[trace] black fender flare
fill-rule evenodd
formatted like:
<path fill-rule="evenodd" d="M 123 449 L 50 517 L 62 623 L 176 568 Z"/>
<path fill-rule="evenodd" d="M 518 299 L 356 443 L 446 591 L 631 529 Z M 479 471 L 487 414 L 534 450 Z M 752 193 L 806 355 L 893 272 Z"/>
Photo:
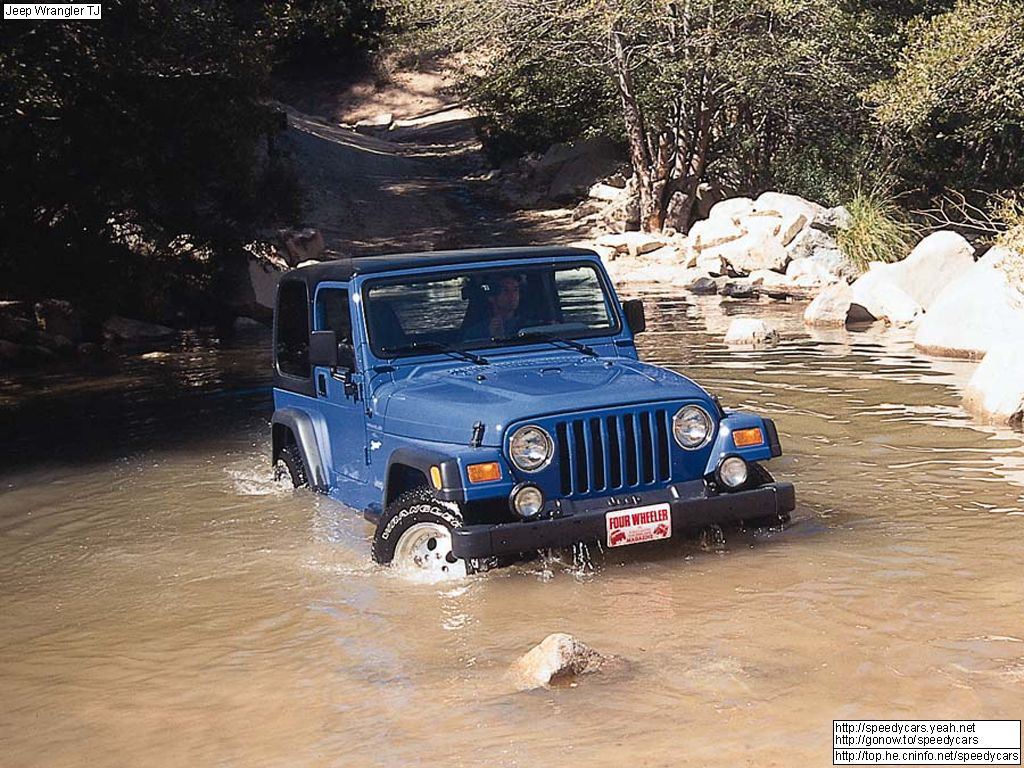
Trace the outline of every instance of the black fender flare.
<path fill-rule="evenodd" d="M 397 466 L 404 466 L 420 472 L 427 479 L 428 487 L 439 500 L 452 501 L 465 501 L 465 493 L 457 461 L 448 454 L 424 448 L 406 446 L 398 448 L 390 455 L 384 481 L 383 497 L 386 505 L 389 499 L 398 496 L 390 486 L 394 475 L 393 468 Z M 441 480 L 441 489 L 436 489 L 431 482 L 430 470 L 434 465 L 439 468 Z"/>
<path fill-rule="evenodd" d="M 303 462 L 310 485 L 314 489 L 320 492 L 328 492 L 328 477 L 320 454 L 311 416 L 307 413 L 297 408 L 282 408 L 275 411 L 272 418 L 272 463 L 276 463 L 282 449 L 289 443 L 284 436 L 285 429 L 290 432 Z"/>

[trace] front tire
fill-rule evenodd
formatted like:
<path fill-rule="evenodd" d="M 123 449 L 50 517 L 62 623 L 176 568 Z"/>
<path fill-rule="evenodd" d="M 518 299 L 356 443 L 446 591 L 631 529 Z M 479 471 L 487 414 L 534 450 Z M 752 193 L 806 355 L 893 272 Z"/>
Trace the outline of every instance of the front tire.
<path fill-rule="evenodd" d="M 274 465 L 274 481 L 279 482 L 290 482 L 293 488 L 301 488 L 308 487 L 308 480 L 303 462 L 296 447 L 293 443 L 282 448 Z"/>
<path fill-rule="evenodd" d="M 467 562 L 456 557 L 452 552 L 452 531 L 462 525 L 462 517 L 458 511 L 437 501 L 429 489 L 420 487 L 406 492 L 388 506 L 380 518 L 373 539 L 371 553 L 374 561 L 380 564 L 393 565 L 421 575 L 442 578 L 465 576 L 473 570 Z"/>

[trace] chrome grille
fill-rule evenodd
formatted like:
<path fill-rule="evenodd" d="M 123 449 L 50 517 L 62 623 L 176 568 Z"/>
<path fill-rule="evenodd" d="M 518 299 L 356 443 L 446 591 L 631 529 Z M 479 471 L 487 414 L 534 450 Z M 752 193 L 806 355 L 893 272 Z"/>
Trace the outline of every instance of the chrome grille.
<path fill-rule="evenodd" d="M 655 408 L 619 414 L 587 417 L 557 422 L 554 428 L 560 470 L 561 492 L 565 496 L 639 488 L 670 480 L 670 417 L 667 409 Z"/>

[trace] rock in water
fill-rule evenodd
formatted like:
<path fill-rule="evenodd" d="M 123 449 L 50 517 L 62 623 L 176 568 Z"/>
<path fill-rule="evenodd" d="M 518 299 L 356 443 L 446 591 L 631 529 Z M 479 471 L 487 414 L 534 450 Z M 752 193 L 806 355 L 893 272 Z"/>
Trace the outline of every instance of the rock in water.
<path fill-rule="evenodd" d="M 987 423 L 1020 425 L 1024 411 L 1024 348 L 1018 340 L 999 342 L 992 346 L 972 376 L 964 395 L 964 408 Z"/>
<path fill-rule="evenodd" d="M 1011 277 L 1009 267 L 1019 256 L 1003 248 L 992 249 L 962 274 L 958 274 L 942 291 L 927 310 L 915 336 L 915 346 L 926 354 L 981 359 L 998 340 L 1024 338 L 1024 293 L 1021 289 L 1021 283 Z"/>
<path fill-rule="evenodd" d="M 549 635 L 540 643 L 520 658 L 510 669 L 510 677 L 517 690 L 527 690 L 547 686 L 552 682 L 598 671 L 611 659 L 595 651 L 571 635 L 563 633 L 555 633 Z"/>
<path fill-rule="evenodd" d="M 804 316 L 804 323 L 811 326 L 822 327 L 845 327 L 853 299 L 852 289 L 844 281 L 827 286 L 806 308 Z"/>
<path fill-rule="evenodd" d="M 741 345 L 765 345 L 777 343 L 779 339 L 778 331 L 770 326 L 762 320 L 757 318 L 748 318 L 738 317 L 732 321 L 725 338 L 725 343 Z"/>

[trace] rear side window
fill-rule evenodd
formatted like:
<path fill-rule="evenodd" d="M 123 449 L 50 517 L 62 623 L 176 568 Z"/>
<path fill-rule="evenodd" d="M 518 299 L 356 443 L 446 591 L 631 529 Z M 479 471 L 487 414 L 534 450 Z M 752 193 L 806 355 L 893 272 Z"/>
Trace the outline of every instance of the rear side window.
<path fill-rule="evenodd" d="M 308 347 L 310 330 L 309 325 L 307 292 L 305 284 L 297 281 L 282 282 L 278 296 L 276 346 L 277 363 L 281 373 L 302 378 L 309 378 L 310 374 Z"/>

